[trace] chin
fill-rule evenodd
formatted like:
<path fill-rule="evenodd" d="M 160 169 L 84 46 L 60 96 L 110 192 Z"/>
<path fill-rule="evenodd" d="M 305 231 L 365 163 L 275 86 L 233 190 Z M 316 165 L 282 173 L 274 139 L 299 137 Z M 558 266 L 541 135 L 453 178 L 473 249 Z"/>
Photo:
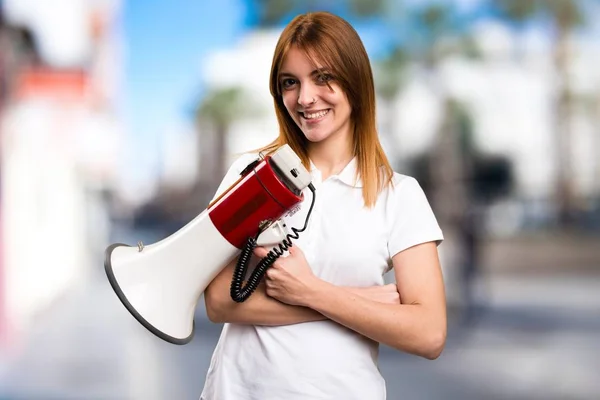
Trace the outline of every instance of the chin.
<path fill-rule="evenodd" d="M 316 129 L 314 130 L 308 130 L 310 131 L 302 130 L 302 131 L 307 140 L 311 142 L 315 143 L 323 141 L 329 137 L 331 136 L 330 132 L 323 129 Z"/>
<path fill-rule="evenodd" d="M 314 143 L 318 143 L 326 140 L 329 136 L 330 135 L 322 135 L 308 134 L 304 133 L 304 135 L 309 142 Z"/>

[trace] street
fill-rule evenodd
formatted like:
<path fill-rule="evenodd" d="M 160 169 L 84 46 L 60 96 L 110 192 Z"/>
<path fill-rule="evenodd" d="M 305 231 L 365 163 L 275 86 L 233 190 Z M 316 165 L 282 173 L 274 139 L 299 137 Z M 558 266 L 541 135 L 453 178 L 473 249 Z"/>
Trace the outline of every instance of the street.
<path fill-rule="evenodd" d="M 446 349 L 439 359 L 431 361 L 400 353 L 382 345 L 380 355 L 380 366 L 387 383 L 388 399 L 487 399 L 550 399 L 592 400 L 600 398 L 600 384 L 597 379 L 600 366 L 600 276 L 524 276 L 506 274 L 487 278 L 488 301 L 467 323 L 451 312 Z M 92 269 L 86 284 L 67 293 L 48 308 L 11 356 L 1 361 L 0 399 L 11 400 L 77 400 L 198 399 L 221 326 L 207 320 L 202 299 L 197 305 L 196 335 L 190 344 L 179 346 L 164 342 L 146 331 L 123 307 L 109 285 L 100 262 Z"/>

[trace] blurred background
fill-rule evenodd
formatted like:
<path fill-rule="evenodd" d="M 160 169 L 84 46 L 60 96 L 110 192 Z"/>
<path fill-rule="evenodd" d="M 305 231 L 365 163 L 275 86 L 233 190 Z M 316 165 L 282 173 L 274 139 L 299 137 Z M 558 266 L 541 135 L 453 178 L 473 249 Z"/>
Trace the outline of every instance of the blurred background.
<path fill-rule="evenodd" d="M 185 346 L 170 345 L 151 335 L 128 314 L 108 284 L 103 267 L 104 250 L 111 242 L 151 243 L 167 237 L 205 209 L 228 166 L 239 153 L 269 143 L 278 133 L 268 82 L 272 53 L 281 28 L 298 13 L 326 9 L 344 17 L 356 27 L 371 58 L 376 80 L 380 137 L 396 171 L 417 177 L 427 194 L 447 238 L 440 247 L 450 314 L 448 344 L 439 360 L 427 361 L 381 347 L 380 364 L 388 385 L 388 399 L 600 399 L 600 340 L 600 2 L 593 0 L 458 0 L 454 1 L 348 0 L 223 0 L 217 1 L 33 0 L 2 0 L 0 11 L 0 399 L 198 399 L 221 326 L 207 321 L 202 299 L 197 307 L 195 340 Z"/>

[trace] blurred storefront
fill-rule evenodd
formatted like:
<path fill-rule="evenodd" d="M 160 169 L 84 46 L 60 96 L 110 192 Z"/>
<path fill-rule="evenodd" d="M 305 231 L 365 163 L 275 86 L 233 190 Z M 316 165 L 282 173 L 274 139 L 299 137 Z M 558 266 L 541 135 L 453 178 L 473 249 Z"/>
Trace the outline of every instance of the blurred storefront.
<path fill-rule="evenodd" d="M 0 135 L 1 217 L 2 239 L 1 248 L 0 333 L 4 340 L 4 347 L 15 349 L 37 316 L 56 299 L 83 280 L 91 262 L 93 245 L 106 234 L 107 226 L 102 224 L 103 195 L 113 185 L 119 138 L 118 91 L 119 37 L 117 28 L 119 4 L 114 1 L 61 0 L 57 3 L 33 1 L 5 1 L 2 5 L 2 95 Z M 96 221 L 91 230 L 90 219 L 93 214 Z"/>

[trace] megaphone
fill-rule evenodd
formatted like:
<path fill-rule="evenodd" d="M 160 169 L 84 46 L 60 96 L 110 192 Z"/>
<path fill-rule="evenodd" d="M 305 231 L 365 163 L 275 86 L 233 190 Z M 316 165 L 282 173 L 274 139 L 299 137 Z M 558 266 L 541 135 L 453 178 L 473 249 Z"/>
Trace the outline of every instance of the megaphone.
<path fill-rule="evenodd" d="M 232 281 L 230 295 L 236 302 L 242 302 L 251 295 L 269 266 L 292 245 L 291 240 L 299 238 L 298 234 L 305 229 L 314 204 L 314 187 L 311 183 L 311 176 L 298 157 L 288 145 L 284 145 L 271 155 L 256 159 L 241 172 L 239 179 L 208 205 L 206 209 L 175 233 L 153 244 L 145 245 L 139 241 L 136 247 L 118 242 L 108 246 L 105 252 L 105 271 L 112 288 L 121 302 L 137 321 L 159 338 L 174 344 L 186 344 L 193 338 L 195 330 L 194 318 L 196 305 L 207 286 L 226 265 L 239 255 Z M 308 186 L 312 192 L 312 202 L 303 228 L 286 232 L 279 220 L 286 213 L 304 200 L 303 190 Z M 264 243 L 279 243 L 256 266 L 246 284 L 242 286 L 251 253 L 254 247 L 261 244 L 261 237 Z"/>

